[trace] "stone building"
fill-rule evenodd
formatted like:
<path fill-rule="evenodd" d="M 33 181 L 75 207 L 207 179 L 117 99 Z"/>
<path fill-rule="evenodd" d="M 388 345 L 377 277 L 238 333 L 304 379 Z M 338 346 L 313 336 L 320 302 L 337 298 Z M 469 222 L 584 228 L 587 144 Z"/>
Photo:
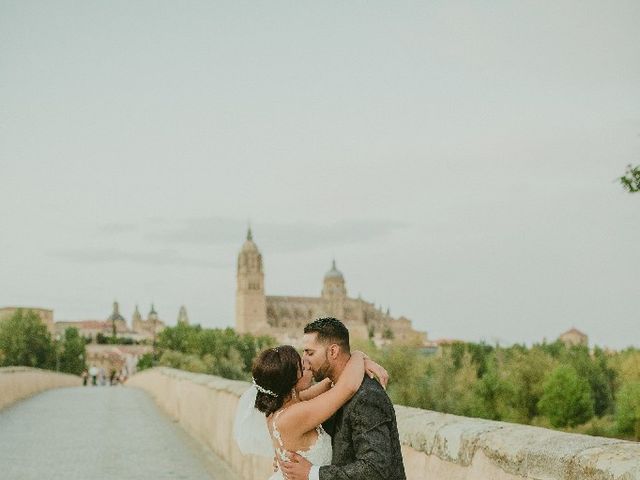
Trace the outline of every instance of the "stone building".
<path fill-rule="evenodd" d="M 361 298 L 352 298 L 348 296 L 344 276 L 337 268 L 334 260 L 330 270 L 325 274 L 320 297 L 288 296 L 266 296 L 265 291 L 264 273 L 262 257 L 249 228 L 247 236 L 238 256 L 236 302 L 236 330 L 241 333 L 268 334 L 275 337 L 279 342 L 297 344 L 301 338 L 304 326 L 318 317 L 332 316 L 342 320 L 349 330 L 352 339 L 372 339 L 379 345 L 387 343 L 410 343 L 423 345 L 427 338 L 426 333 L 413 330 L 411 321 L 405 317 L 393 318 L 390 313 Z"/>
<path fill-rule="evenodd" d="M 151 340 L 154 338 L 154 330 L 156 335 L 162 331 L 165 327 L 165 322 L 160 319 L 152 303 L 151 309 L 146 319 L 142 318 L 137 305 L 136 306 L 132 316 L 131 329 L 126 320 L 119 311 L 119 306 L 118 302 L 114 302 L 112 312 L 105 320 L 58 321 L 54 323 L 57 334 L 63 334 L 65 329 L 70 327 L 77 328 L 81 336 L 88 338 L 95 339 L 98 333 L 108 337 L 112 336 L 115 328 L 116 336 L 130 338 L 136 341 Z"/>
<path fill-rule="evenodd" d="M 53 310 L 49 309 L 39 308 L 35 307 L 15 306 L 11 306 L 9 307 L 4 307 L 0 308 L 0 321 L 7 319 L 14 315 L 17 310 L 22 310 L 24 314 L 28 311 L 31 311 L 38 315 L 40 319 L 46 326 L 50 334 L 54 334 L 55 332 L 53 316 Z"/>
<path fill-rule="evenodd" d="M 581 345 L 588 346 L 588 336 L 579 330 L 574 327 L 559 336 L 559 340 L 563 342 L 566 346 L 572 346 Z"/>
<path fill-rule="evenodd" d="M 162 331 L 165 327 L 165 323 L 159 319 L 158 313 L 155 310 L 154 304 L 152 304 L 151 309 L 147 315 L 147 319 L 143 319 L 140 313 L 137 304 L 132 317 L 132 330 L 136 333 L 150 337 L 154 337 L 154 330 L 156 335 Z"/>

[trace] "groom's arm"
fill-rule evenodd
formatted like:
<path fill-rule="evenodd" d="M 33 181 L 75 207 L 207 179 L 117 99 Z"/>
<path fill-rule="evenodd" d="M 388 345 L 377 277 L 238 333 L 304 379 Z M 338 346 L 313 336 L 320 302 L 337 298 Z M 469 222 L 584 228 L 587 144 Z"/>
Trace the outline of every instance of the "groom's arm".
<path fill-rule="evenodd" d="M 352 431 L 351 439 L 353 446 L 355 460 L 351 463 L 339 466 L 335 465 L 324 466 L 320 467 L 319 476 L 320 480 L 341 479 L 386 480 L 392 475 L 392 439 L 391 432 L 392 418 L 388 408 L 393 408 L 385 394 L 382 390 L 368 390 L 357 401 L 349 415 Z M 337 444 L 333 448 L 340 448 Z"/>

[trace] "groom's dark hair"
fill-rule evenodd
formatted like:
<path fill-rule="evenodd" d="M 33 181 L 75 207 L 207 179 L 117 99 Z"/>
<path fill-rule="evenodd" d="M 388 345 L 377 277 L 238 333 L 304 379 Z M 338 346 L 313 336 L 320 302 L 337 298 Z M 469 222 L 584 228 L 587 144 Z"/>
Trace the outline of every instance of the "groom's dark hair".
<path fill-rule="evenodd" d="M 332 317 L 327 317 L 323 318 L 320 318 L 306 325 L 304 329 L 304 334 L 313 333 L 317 333 L 317 340 L 323 343 L 334 343 L 339 345 L 344 352 L 348 354 L 350 353 L 349 337 L 349 331 L 341 321 Z"/>

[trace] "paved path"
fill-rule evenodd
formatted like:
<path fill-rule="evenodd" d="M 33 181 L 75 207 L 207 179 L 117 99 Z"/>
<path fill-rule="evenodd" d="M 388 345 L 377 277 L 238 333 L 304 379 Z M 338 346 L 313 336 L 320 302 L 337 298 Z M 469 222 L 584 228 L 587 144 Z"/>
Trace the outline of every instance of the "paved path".
<path fill-rule="evenodd" d="M 94 480 L 153 480 L 176 479 L 203 480 L 225 480 L 234 478 L 226 466 L 203 450 L 177 425 L 161 412 L 150 397 L 141 390 L 119 386 L 109 387 L 86 387 L 66 388 L 47 391 L 0 411 L 0 478 L 9 480 Z"/>

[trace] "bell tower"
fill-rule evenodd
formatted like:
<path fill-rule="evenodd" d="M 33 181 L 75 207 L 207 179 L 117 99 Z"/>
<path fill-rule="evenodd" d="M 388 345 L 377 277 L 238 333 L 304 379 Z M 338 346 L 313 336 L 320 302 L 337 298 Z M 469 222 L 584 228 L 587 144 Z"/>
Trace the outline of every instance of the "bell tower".
<path fill-rule="evenodd" d="M 266 313 L 266 298 L 264 290 L 264 276 L 262 260 L 262 256 L 253 240 L 251 228 L 248 228 L 247 237 L 238 256 L 237 271 L 236 312 L 236 331 L 240 333 L 263 334 L 268 328 Z"/>
<path fill-rule="evenodd" d="M 335 259 L 333 259 L 332 267 L 325 275 L 323 283 L 322 296 L 325 305 L 325 309 L 327 313 L 339 319 L 344 319 L 344 306 L 347 294 L 344 277 L 342 273 L 337 269 Z"/>

